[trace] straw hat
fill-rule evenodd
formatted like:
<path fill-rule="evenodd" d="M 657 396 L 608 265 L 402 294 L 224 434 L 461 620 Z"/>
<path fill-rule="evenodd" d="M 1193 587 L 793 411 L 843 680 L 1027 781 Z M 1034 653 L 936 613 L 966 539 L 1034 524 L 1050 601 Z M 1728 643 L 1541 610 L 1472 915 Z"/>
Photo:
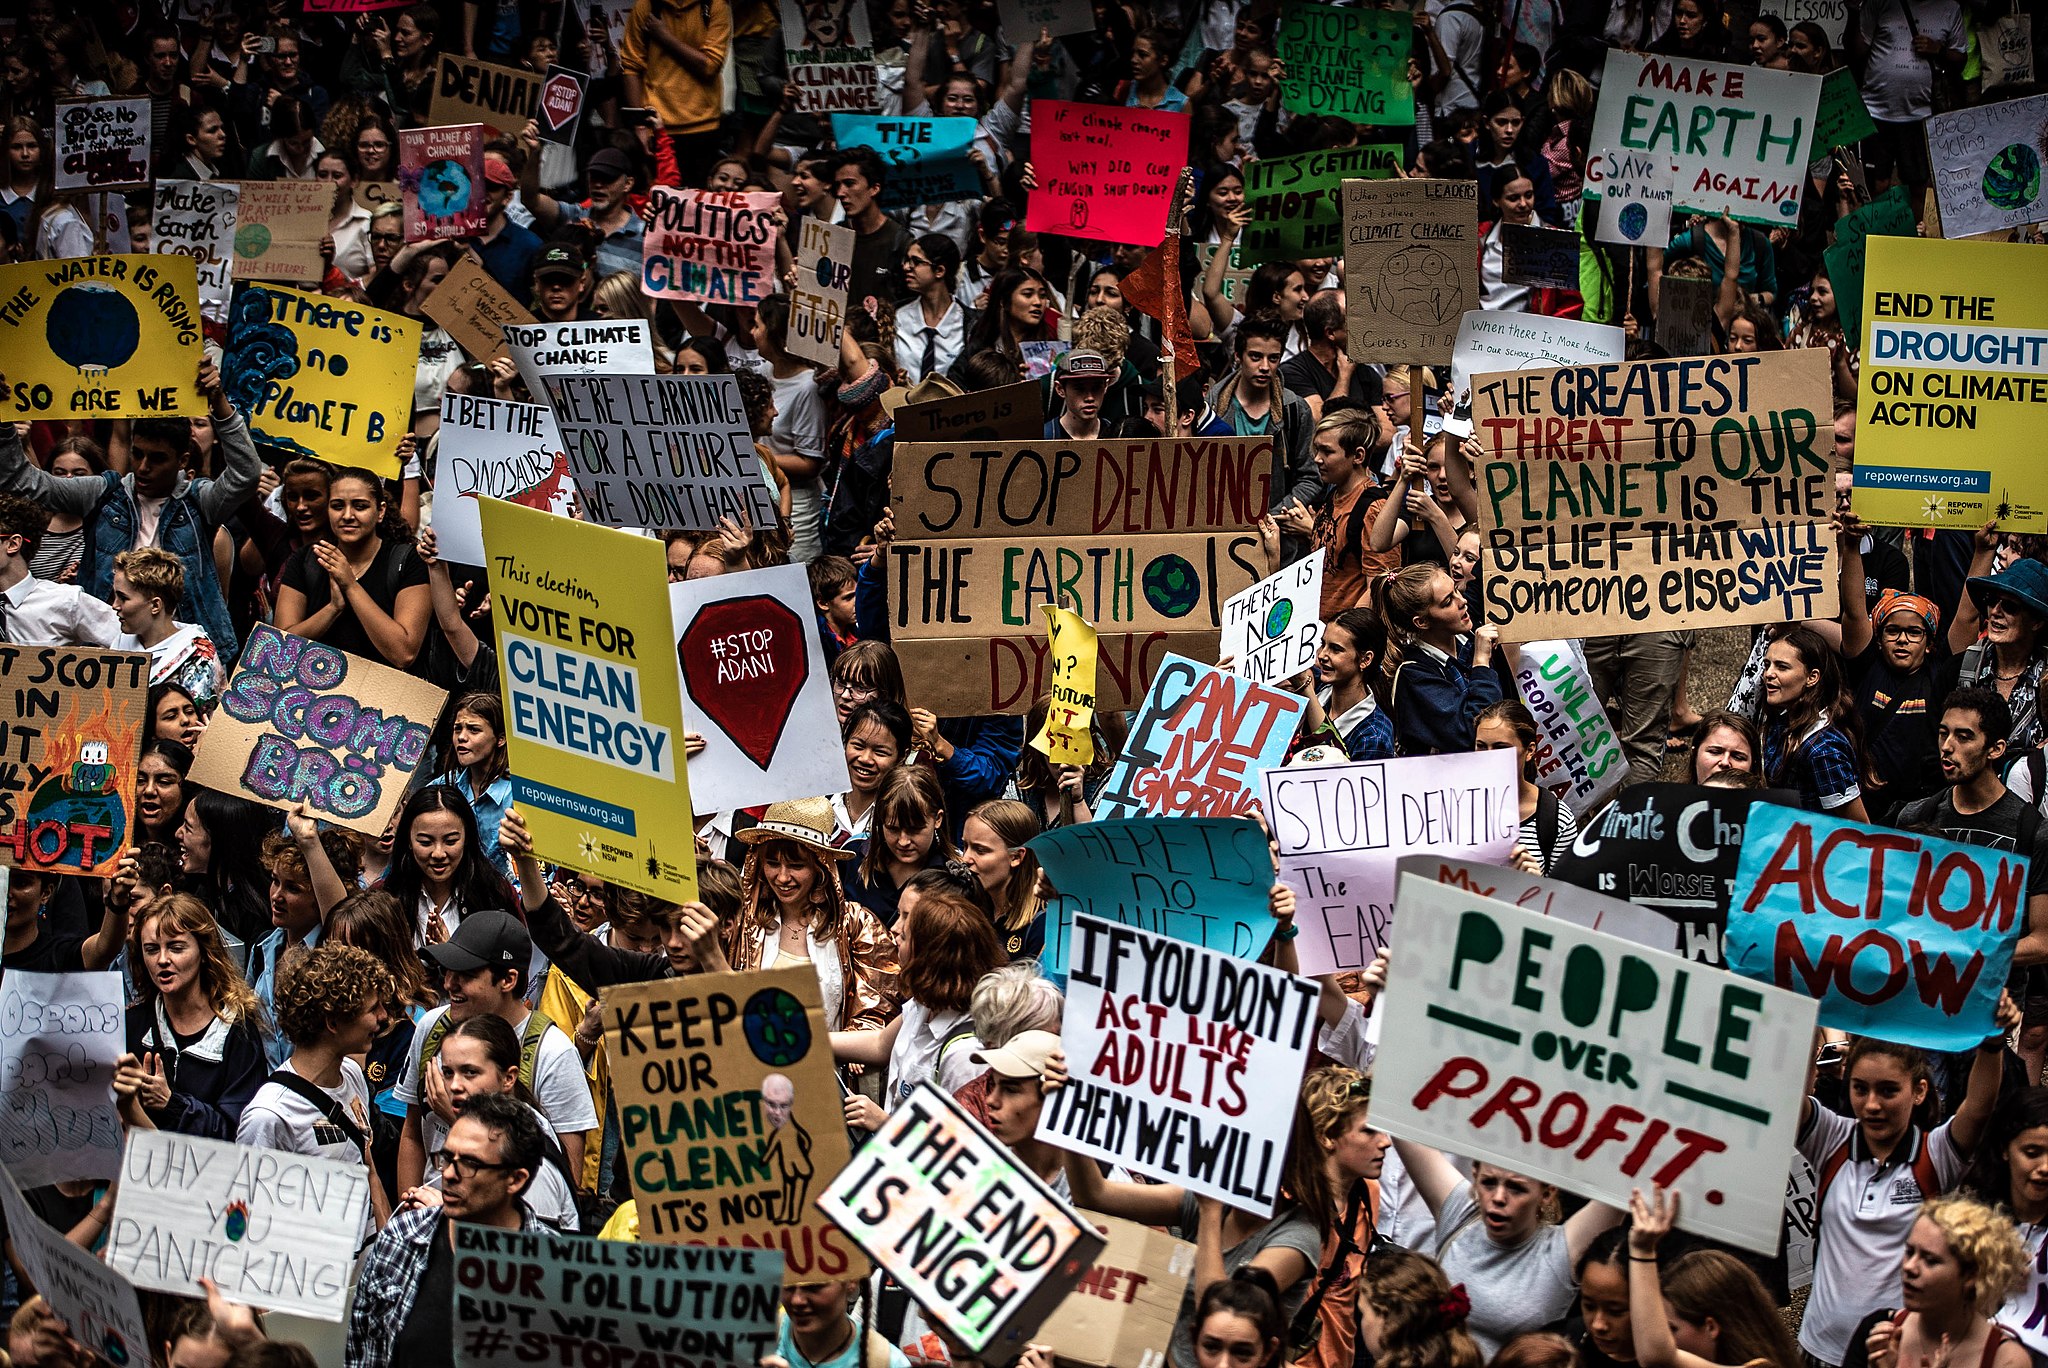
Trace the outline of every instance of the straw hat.
<path fill-rule="evenodd" d="M 750 846 L 771 840 L 790 840 L 834 860 L 850 858 L 854 852 L 832 845 L 831 840 L 835 827 L 830 801 L 823 796 L 775 803 L 768 807 L 757 825 L 735 833 L 737 839 Z"/>

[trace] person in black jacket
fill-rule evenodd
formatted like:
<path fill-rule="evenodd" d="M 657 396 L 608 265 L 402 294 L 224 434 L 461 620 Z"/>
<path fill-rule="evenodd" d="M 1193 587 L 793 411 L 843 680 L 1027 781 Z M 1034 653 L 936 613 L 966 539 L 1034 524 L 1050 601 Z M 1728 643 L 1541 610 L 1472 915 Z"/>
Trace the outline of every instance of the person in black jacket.
<path fill-rule="evenodd" d="M 116 1064 L 116 1085 L 136 1086 L 140 1102 L 158 1129 L 214 1139 L 234 1140 L 243 1108 L 263 1084 L 269 1072 L 260 1005 L 228 951 L 215 918 L 197 897 L 179 892 L 151 904 L 138 919 L 128 947 L 139 1000 L 127 1011 L 128 1052 Z"/>

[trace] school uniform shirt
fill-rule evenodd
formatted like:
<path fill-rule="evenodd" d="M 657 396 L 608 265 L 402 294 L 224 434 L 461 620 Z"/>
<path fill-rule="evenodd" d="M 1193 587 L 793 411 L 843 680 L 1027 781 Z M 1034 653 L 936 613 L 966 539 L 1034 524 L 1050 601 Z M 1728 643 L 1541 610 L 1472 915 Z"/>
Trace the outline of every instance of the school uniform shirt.
<path fill-rule="evenodd" d="M 937 325 L 925 323 L 923 300 L 913 299 L 896 310 L 896 352 L 899 366 L 913 381 L 934 373 L 946 373 L 958 358 L 964 345 L 967 330 L 965 309 L 955 297 Z"/>
<path fill-rule="evenodd" d="M 1846 1143 L 1849 1155 L 1820 1201 L 1812 1290 L 1798 1336 L 1800 1349 L 1827 1364 L 1843 1363 L 1856 1325 L 1874 1310 L 1899 1305 L 1901 1255 L 1924 1198 L 1913 1172 L 1913 1162 L 1925 1145 L 1943 1190 L 1953 1187 L 1966 1163 L 1951 1139 L 1948 1122 L 1927 1133 L 1915 1127 L 1894 1147 L 1890 1160 L 1880 1165 L 1870 1156 L 1859 1124 L 1813 1101 L 1797 1141 L 1800 1154 L 1820 1173 L 1829 1155 Z"/>
<path fill-rule="evenodd" d="M 1359 702 L 1341 714 L 1330 717 L 1330 723 L 1342 739 L 1347 755 L 1351 760 L 1394 759 L 1394 729 L 1391 715 L 1379 706 L 1369 688 Z M 1318 700 L 1327 715 L 1333 690 L 1326 687 L 1318 691 Z"/>
<path fill-rule="evenodd" d="M 234 1138 L 238 1145 L 284 1151 L 354 1166 L 364 1166 L 364 1152 L 341 1127 L 332 1124 L 322 1110 L 307 1099 L 279 1082 L 266 1081 L 242 1111 Z M 365 1133 L 372 1131 L 370 1088 L 362 1069 L 351 1059 L 341 1061 L 341 1084 L 335 1088 L 320 1088 Z M 374 1217 L 366 1202 L 360 1243 L 367 1243 L 375 1234 Z"/>
<path fill-rule="evenodd" d="M 1844 733 L 1831 725 L 1830 716 L 1823 711 L 1799 738 L 1789 738 L 1789 724 L 1782 718 L 1771 719 L 1765 726 L 1763 737 L 1762 771 L 1769 786 L 1797 789 L 1807 811 L 1832 811 L 1862 797 L 1855 752 Z"/>
<path fill-rule="evenodd" d="M 599 1121 L 581 1059 L 572 1042 L 558 1025 L 551 1024 L 542 1037 L 529 1087 L 538 1102 L 539 1108 L 557 1138 L 598 1130 Z M 449 1126 L 423 1100 L 418 1044 L 407 1055 L 393 1096 L 408 1108 L 420 1106 L 423 1149 L 428 1155 L 443 1147 Z M 450 1008 L 445 1005 L 428 1012 L 419 1022 L 415 1042 L 425 1040 Z"/>
<path fill-rule="evenodd" d="M 18 645 L 41 646 L 69 645 L 111 648 L 121 634 L 120 620 L 110 605 L 75 586 L 58 584 L 27 575 L 0 594 L 0 624 L 6 640 Z"/>
<path fill-rule="evenodd" d="M 2048 1222 L 2015 1226 L 2027 1250 L 2026 1275 L 1993 1319 L 2016 1336 L 2038 1362 L 2048 1353 Z"/>

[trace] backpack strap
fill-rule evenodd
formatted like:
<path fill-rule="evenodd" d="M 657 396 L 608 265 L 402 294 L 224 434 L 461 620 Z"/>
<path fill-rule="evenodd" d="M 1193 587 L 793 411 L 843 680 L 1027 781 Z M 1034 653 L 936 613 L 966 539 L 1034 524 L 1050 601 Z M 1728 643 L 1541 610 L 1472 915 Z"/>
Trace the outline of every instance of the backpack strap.
<path fill-rule="evenodd" d="M 531 1092 L 534 1088 L 538 1054 L 545 1034 L 554 1024 L 544 1012 L 535 1009 L 530 1011 L 521 1034 L 521 1049 L 520 1064 L 521 1078 Z"/>
<path fill-rule="evenodd" d="M 268 1080 L 299 1096 L 317 1108 L 328 1122 L 343 1132 L 356 1147 L 366 1150 L 370 1139 L 369 1134 L 322 1088 L 288 1068 L 279 1067 L 270 1074 Z"/>
<path fill-rule="evenodd" d="M 1821 1166 L 1816 1175 L 1815 1198 L 1816 1222 L 1820 1219 L 1825 1197 L 1832 1183 L 1848 1160 L 1850 1141 L 1845 1141 L 1824 1158 Z"/>
<path fill-rule="evenodd" d="M 452 1026 L 451 1013 L 443 1012 L 433 1024 L 421 1036 L 417 1062 L 418 1071 L 422 1078 L 421 1087 L 424 1091 L 424 1076 L 427 1066 L 436 1058 L 443 1040 Z"/>
<path fill-rule="evenodd" d="M 1547 865 L 1550 850 L 1556 845 L 1561 827 L 1561 803 L 1554 791 L 1539 785 L 1536 815 L 1538 838 L 1541 849 L 1533 853 L 1539 862 Z"/>

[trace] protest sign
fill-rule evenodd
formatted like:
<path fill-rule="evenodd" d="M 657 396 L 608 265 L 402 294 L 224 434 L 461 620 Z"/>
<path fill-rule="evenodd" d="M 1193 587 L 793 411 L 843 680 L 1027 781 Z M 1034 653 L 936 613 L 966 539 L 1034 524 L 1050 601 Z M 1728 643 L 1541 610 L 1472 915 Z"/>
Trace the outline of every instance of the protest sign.
<path fill-rule="evenodd" d="M 487 219 L 483 156 L 486 128 L 481 122 L 457 125 L 402 129 L 399 133 L 400 177 L 404 204 L 403 233 L 408 244 L 481 235 Z"/>
<path fill-rule="evenodd" d="M 232 276 L 237 280 L 264 280 L 318 286 L 326 266 L 320 255 L 320 242 L 327 235 L 333 200 L 332 186 L 321 181 L 280 180 L 239 182 Z"/>
<path fill-rule="evenodd" d="M 1385 1022 L 1374 1075 L 1373 1124 L 1391 1134 L 1557 1184 L 1593 1199 L 1625 1207 L 1633 1189 L 1655 1185 L 1682 1195 L 1680 1227 L 1768 1255 L 1777 1252 L 1784 1194 L 1810 1058 L 1815 1006 L 1810 999 L 1410 875 L 1398 893 L 1404 918 L 1379 1009 Z"/>
<path fill-rule="evenodd" d="M 1993 1019 L 2025 916 L 2028 856 L 1762 803 L 1750 811 L 1723 943 L 1729 970 L 1819 1000 L 1822 1025 L 1944 1052 L 1969 1050 L 1998 1031 Z"/>
<path fill-rule="evenodd" d="M 1227 600 L 1223 607 L 1219 660 L 1228 659 L 1231 672 L 1259 684 L 1278 684 L 1312 667 L 1324 632 L 1320 614 L 1325 550 L 1319 549 Z"/>
<path fill-rule="evenodd" d="M 389 479 L 399 477 L 396 447 L 410 429 L 416 361 L 421 332 L 417 321 L 334 297 L 283 287 L 246 287 L 234 301 L 222 370 L 228 395 L 246 419 L 252 438 L 294 456 L 313 456 L 338 466 L 363 466 Z"/>
<path fill-rule="evenodd" d="M 899 407 L 895 416 L 896 443 L 1025 442 L 1040 440 L 1045 422 L 1039 385 L 1031 382 L 1021 382 L 986 391 L 972 392 Z"/>
<path fill-rule="evenodd" d="M 1464 416 L 1471 411 L 1473 377 L 1482 373 L 1623 361 L 1627 339 L 1621 327 L 1515 311 L 1470 310 L 1461 316 L 1451 362 L 1451 413 Z"/>
<path fill-rule="evenodd" d="M 1251 160 L 1244 167 L 1244 207 L 1251 217 L 1238 238 L 1235 254 L 1248 265 L 1336 255 L 1343 249 L 1342 181 L 1349 179 L 1388 179 L 1402 175 L 1402 149 L 1396 144 L 1368 144 Z"/>
<path fill-rule="evenodd" d="M 157 182 L 151 228 L 151 249 L 155 254 L 187 256 L 194 261 L 200 311 L 205 320 L 219 325 L 226 322 L 230 295 L 238 217 L 239 187 L 235 182 L 164 181 Z"/>
<path fill-rule="evenodd" d="M 1104 1233 L 1106 1244 L 1067 1299 L 1041 1324 L 1033 1339 L 1052 1348 L 1057 1362 L 1081 1365 L 1085 1368 L 1118 1368 L 1162 1359 L 1195 1266 L 1195 1245 L 1133 1222 L 1083 1210 L 1086 1219 Z"/>
<path fill-rule="evenodd" d="M 0 1165 L 0 1208 L 14 1253 L 51 1310 L 70 1331 L 73 1338 L 111 1368 L 132 1368 L 152 1361 L 150 1341 L 133 1284 L 112 1268 L 68 1239 L 27 1205 L 14 1178 Z"/>
<path fill-rule="evenodd" d="M 776 1349 L 783 1260 L 773 1251 L 719 1251 L 687 1246 L 634 1243 L 547 1231 L 525 1232 L 458 1222 L 453 1225 L 455 1246 L 452 1348 L 455 1368 L 495 1368 L 509 1361 L 614 1362 L 632 1361 L 688 1363 L 706 1368 L 750 1368 Z"/>
<path fill-rule="evenodd" d="M 506 401 L 449 392 L 442 399 L 432 523 L 440 560 L 479 568 L 486 563 L 478 500 L 486 496 L 570 517 L 576 491 L 553 413 L 546 405 Z"/>
<path fill-rule="evenodd" d="M 732 517 L 744 527 L 771 528 L 776 525 L 776 503 L 763 479 L 745 407 L 733 376 L 558 375 L 544 378 L 545 393 L 554 409 L 587 520 L 613 527 L 647 527 L 699 531 L 715 530 L 719 517 Z"/>
<path fill-rule="evenodd" d="M 537 100 L 535 116 L 541 141 L 566 146 L 573 146 L 586 98 L 587 76 L 558 65 L 550 64 Z"/>
<path fill-rule="evenodd" d="M 518 134 L 528 121 L 539 117 L 537 108 L 544 78 L 533 71 L 503 66 L 446 52 L 441 55 L 426 122 L 440 126 L 480 124 L 502 133 Z"/>
<path fill-rule="evenodd" d="M 867 7 L 856 0 L 779 0 L 789 87 L 793 92 L 791 113 L 869 112 L 879 107 L 880 78 L 873 53 Z"/>
<path fill-rule="evenodd" d="M 864 145 L 878 153 L 885 165 L 885 178 L 878 200 L 885 211 L 915 208 L 923 205 L 979 197 L 985 193 L 979 171 L 969 158 L 977 131 L 977 121 L 970 118 L 911 118 L 835 113 L 831 119 L 836 144 L 842 149 Z"/>
<path fill-rule="evenodd" d="M 1046 646 L 1037 611 L 1044 602 L 1070 608 L 1095 625 L 1099 634 L 1098 708 L 1130 709 L 1143 697 L 1166 651 L 1209 660 L 1216 654 L 1222 601 L 1265 576 L 1253 527 L 1268 507 L 1273 461 L 1271 438 L 982 441 L 961 435 L 940 443 L 897 443 L 891 482 L 896 541 L 886 549 L 892 636 L 914 703 L 945 716 L 1027 711 L 1047 687 Z"/>
<path fill-rule="evenodd" d="M 1296 890 L 1297 955 L 1302 973 L 1316 974 L 1362 970 L 1389 941 L 1394 917 L 1395 863 L 1401 854 L 1432 852 L 1492 863 L 1506 862 L 1520 833 L 1518 774 L 1512 751 L 1498 751 L 1270 769 L 1264 774 L 1266 813 L 1279 853 L 1279 879 Z"/>
<path fill-rule="evenodd" d="M 482 499 L 480 514 L 493 591 L 493 621 L 501 671 L 514 794 L 540 856 L 673 903 L 696 897 L 692 811 L 681 749 L 685 730 L 667 601 L 647 592 L 667 576 L 661 542 L 494 499 Z"/>
<path fill-rule="evenodd" d="M 1674 165 L 1674 204 L 1677 211 L 1718 217 L 1724 214 L 1768 228 L 1793 225 L 1799 213 L 1821 88 L 1819 76 L 1693 59 L 1635 54 L 1611 47 L 1607 53 L 1591 135 L 1591 146 L 1620 154 L 1632 152 L 1668 157 Z M 1589 200 L 1603 197 L 1605 160 L 1597 157 L 1588 160 L 1584 193 Z"/>
<path fill-rule="evenodd" d="M 1052 339 L 1039 341 L 1024 341 L 1018 345 L 1023 361 L 1022 371 L 1028 380 L 1041 380 L 1054 374 L 1059 357 L 1072 349 L 1072 343 L 1064 340 Z"/>
<path fill-rule="evenodd" d="M 790 1284 L 864 1276 L 867 1264 L 820 1209 L 820 1194 L 848 1163 L 847 1134 L 817 973 L 802 964 L 769 971 L 704 975 L 613 986 L 603 994 L 603 1015 L 621 1135 L 639 1213 L 641 1240 L 656 1244 L 701 1244 L 781 1251 Z"/>
<path fill-rule="evenodd" d="M 1660 782 L 1631 786 L 1585 827 L 1552 866 L 1551 878 L 1619 898 L 1656 911 L 1673 923 L 1671 946 L 1675 953 L 1715 966 L 1722 965 L 1722 936 L 1738 865 L 1743 832 L 1753 802 L 1794 800 L 1784 791 L 1737 790 Z"/>
<path fill-rule="evenodd" d="M 1347 8 L 1297 1 L 1283 8 L 1275 41 L 1284 72 L 1280 81 L 1282 108 L 1299 115 L 1335 116 L 1356 124 L 1405 128 L 1414 122 L 1414 99 L 1407 66 L 1412 46 L 1412 16 L 1405 11 Z"/>
<path fill-rule="evenodd" d="M 1535 719 L 1541 737 L 1533 759 L 1536 783 L 1551 790 L 1583 821 L 1627 776 L 1629 766 L 1615 730 L 1600 699 L 1579 640 L 1525 642 L 1519 650 L 1516 677 L 1518 692 Z"/>
<path fill-rule="evenodd" d="M 1506 642 L 1826 618 L 1836 612 L 1837 552 L 1833 528 L 1832 390 L 1826 352 L 1805 349 L 1706 358 L 1524 371 L 1475 377 L 1474 430 L 1484 450 L 1477 469 L 1487 619 Z"/>
<path fill-rule="evenodd" d="M 1553 879 L 1527 874 L 1510 865 L 1485 863 L 1452 855 L 1403 855 L 1395 864 L 1397 897 L 1400 877 L 1409 875 L 1510 904 L 1537 915 L 1559 918 L 1577 926 L 1656 950 L 1670 950 L 1672 938 L 1670 923 L 1655 911 Z"/>
<path fill-rule="evenodd" d="M 385 203 L 402 203 L 403 197 L 402 187 L 397 180 L 360 181 L 355 184 L 354 196 L 355 202 L 373 213 Z"/>
<path fill-rule="evenodd" d="M 907 1290 L 931 1322 L 986 1362 L 1012 1362 L 1046 1315 L 1063 1300 L 1104 1244 L 1096 1228 L 929 1079 L 899 1103 L 858 1156 L 818 1199 L 818 1206 Z"/>
<path fill-rule="evenodd" d="M 1051 661 L 1051 682 L 1046 717 L 1029 744 L 1047 757 L 1051 765 L 1087 767 L 1094 762 L 1093 726 L 1097 656 L 1097 634 L 1092 625 L 1070 610 L 1047 604 L 1041 606 L 1048 628 L 1048 656 Z"/>
<path fill-rule="evenodd" d="M 1914 237 L 1919 233 L 1904 186 L 1895 184 L 1883 194 L 1837 219 L 1834 232 L 1835 241 L 1825 250 L 1824 263 L 1836 304 L 1837 318 L 1851 347 L 1861 347 L 1864 296 L 1869 238 L 1873 236 Z"/>
<path fill-rule="evenodd" d="M 1655 339 L 1670 355 L 1678 357 L 1703 356 L 1716 352 L 1713 325 L 1717 285 L 1711 280 L 1667 275 L 1662 279 L 1655 320 Z"/>
<path fill-rule="evenodd" d="M 795 257 L 796 278 L 791 287 L 787 347 L 791 354 L 821 365 L 836 366 L 840 359 L 841 331 L 847 308 L 855 234 L 849 226 L 825 223 L 818 215 L 805 216 Z"/>
<path fill-rule="evenodd" d="M 1462 313 L 1479 305 L 1478 276 L 1477 191 L 1475 181 L 1417 179 L 1344 182 L 1345 246 L 1348 352 L 1355 361 L 1444 363 L 1453 350 Z"/>
<path fill-rule="evenodd" d="M 485 364 L 506 353 L 503 330 L 509 325 L 531 325 L 535 317 L 492 278 L 473 257 L 465 255 L 449 270 L 420 307 L 423 313 L 446 330 L 472 359 Z"/>
<path fill-rule="evenodd" d="M 1034 40 L 1042 30 L 1054 37 L 1092 32 L 1096 26 L 1092 8 L 1085 0 L 998 0 L 997 11 L 1002 33 L 1017 36 L 1012 40 L 1021 43 Z"/>
<path fill-rule="evenodd" d="M 358 1250 L 368 1228 L 370 1169 L 362 1165 L 159 1130 L 129 1130 L 104 1258 L 138 1288 L 204 1298 L 198 1279 L 210 1277 L 231 1302 L 333 1322 L 343 1319 Z"/>
<path fill-rule="evenodd" d="M 1028 842 L 1057 893 L 1047 903 L 1043 965 L 1049 976 L 1066 973 L 1069 932 L 1077 916 L 1085 915 L 1179 939 L 1240 959 L 1257 958 L 1270 940 L 1275 924 L 1268 905 L 1275 867 L 1265 837 L 1255 824 L 1237 819 L 1171 817 L 1097 821 L 1055 828 Z"/>
<path fill-rule="evenodd" d="M 1788 30 L 1800 22 L 1816 23 L 1827 36 L 1830 46 L 1840 49 L 1843 45 L 1848 17 L 1847 0 L 1761 0 L 1760 12 L 1779 16 Z"/>
<path fill-rule="evenodd" d="M 1788 1288 L 1794 1292 L 1812 1284 L 1818 1226 L 1817 1175 L 1803 1156 L 1795 1153 L 1786 1192 L 1784 1253 Z"/>
<path fill-rule="evenodd" d="M 736 305 L 754 305 L 776 291 L 775 246 L 777 231 L 773 218 L 781 203 L 776 192 L 702 191 L 654 187 L 652 213 L 643 242 L 642 291 L 650 297 Z"/>
<path fill-rule="evenodd" d="M 1072 926 L 1062 1038 L 1070 1080 L 1046 1098 L 1035 1137 L 1067 1151 L 1123 1165 L 1139 1175 L 1175 1183 L 1249 1213 L 1269 1215 L 1278 1203 L 1301 1078 L 1317 1036 L 1318 982 L 1142 929 L 1081 915 Z"/>
<path fill-rule="evenodd" d="M 1579 284 L 1579 238 L 1575 230 L 1536 224 L 1519 224 L 1503 222 L 1500 227 L 1503 256 L 1504 281 L 1544 288 L 1577 291 Z"/>
<path fill-rule="evenodd" d="M 15 1179 L 34 1187 L 66 1180 L 112 1178 L 119 1172 L 122 1126 L 112 1089 L 113 1064 L 126 1050 L 123 976 L 114 972 L 37 973 L 12 968 L 0 978 L 0 1161 Z"/>
<path fill-rule="evenodd" d="M 1162 660 L 1141 708 L 1132 722 L 1123 753 L 1109 773 L 1092 807 L 1098 819 L 1156 816 L 1242 817 L 1252 815 L 1258 803 L 1260 773 L 1282 763 L 1306 702 L 1300 697 L 1171 653 Z"/>
<path fill-rule="evenodd" d="M 602 375 L 653 375 L 654 367 L 650 324 L 645 320 L 618 321 L 540 322 L 504 328 L 504 342 L 530 395 L 540 401 L 546 396 L 545 378 L 551 376 Z"/>
<path fill-rule="evenodd" d="M 1848 66 L 1840 66 L 1824 76 L 1808 163 L 1817 165 L 1829 159 L 1834 149 L 1840 147 L 1851 148 L 1876 134 L 1876 125 L 1871 119 L 1857 83 L 1855 74 Z M 1831 170 L 1826 177 L 1832 182 Z"/>
<path fill-rule="evenodd" d="M 1246 296 L 1254 267 L 1245 263 L 1242 236 L 1231 248 L 1220 282 L 1220 293 L 1224 299 L 1237 306 Z M 1197 261 L 1198 278 L 1206 278 L 1211 263 L 1221 247 L 1217 244 L 1194 244 Z"/>
<path fill-rule="evenodd" d="M 2004 532 L 2048 532 L 2048 499 L 2027 456 L 2048 417 L 2048 257 L 2028 244 L 1961 242 L 1887 236 L 1868 239 L 1854 508 L 1871 525 L 1976 528 L 1995 518 Z"/>
<path fill-rule="evenodd" d="M 1602 164 L 1603 194 L 1597 202 L 1595 241 L 1622 246 L 1667 247 L 1671 239 L 1670 219 L 1674 192 L 1675 169 L 1668 155 L 1653 155 L 1624 151 L 1600 151 L 1592 158 Z"/>
<path fill-rule="evenodd" d="M 148 655 L 86 648 L 19 646 L 0 650 L 0 735 L 5 738 L 9 782 L 0 786 L 0 866 L 63 874 L 113 876 L 121 854 L 134 845 L 136 771 L 147 715 Z"/>
<path fill-rule="evenodd" d="M 2048 219 L 2048 192 L 2043 186 L 2044 130 L 2048 130 L 2048 93 L 1935 114 L 1925 125 L 1943 237 L 1954 238 L 2014 228 Z"/>
<path fill-rule="evenodd" d="M 57 99 L 52 116 L 55 140 L 52 168 L 55 190 L 125 190 L 147 186 L 151 180 L 152 146 L 151 100 L 147 97 L 112 98 L 102 95 L 77 99 Z"/>
<path fill-rule="evenodd" d="M 689 760 L 692 798 L 697 811 L 711 813 L 846 790 L 850 785 L 843 748 L 817 741 L 838 734 L 838 722 L 807 572 L 800 565 L 780 565 L 669 584 L 669 599 L 690 723 L 705 739 L 705 749 Z"/>
<path fill-rule="evenodd" d="M 197 747 L 190 782 L 287 810 L 304 801 L 313 816 L 375 837 L 384 833 L 424 756 L 447 693 L 424 679 L 260 623 L 253 627 L 214 717 Z"/>
<path fill-rule="evenodd" d="M 196 416 L 208 410 L 196 384 L 202 329 L 196 270 L 193 260 L 180 256 L 122 255 L 37 261 L 0 266 L 0 372 L 5 372 L 0 411 L 23 421 L 161 416 Z"/>
<path fill-rule="evenodd" d="M 1090 240 L 1155 245 L 1163 236 L 1172 197 L 1185 161 L 1189 129 L 1188 114 L 1051 100 L 1033 100 L 1030 151 L 1038 187 L 1029 193 L 1025 227 L 1033 232 L 1063 234 Z"/>

